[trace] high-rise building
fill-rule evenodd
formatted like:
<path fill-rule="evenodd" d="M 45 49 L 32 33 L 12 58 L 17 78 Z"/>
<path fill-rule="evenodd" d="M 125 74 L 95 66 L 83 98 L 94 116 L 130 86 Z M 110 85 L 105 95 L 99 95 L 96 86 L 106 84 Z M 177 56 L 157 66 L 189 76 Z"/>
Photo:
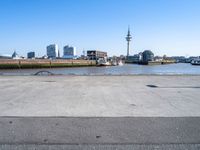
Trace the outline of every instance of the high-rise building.
<path fill-rule="evenodd" d="M 63 52 L 63 58 L 70 59 L 75 59 L 77 57 L 76 52 L 76 48 L 75 47 L 67 46 L 69 45 L 65 46 L 64 45 Z"/>
<path fill-rule="evenodd" d="M 132 37 L 130 33 L 130 28 L 128 28 L 128 33 L 126 37 L 127 45 L 127 58 L 130 54 L 130 42 L 132 38 Z"/>
<path fill-rule="evenodd" d="M 58 45 L 56 44 L 52 44 L 48 46 L 47 47 L 47 54 L 48 58 L 50 58 L 54 59 L 58 57 L 59 49 L 58 50 Z"/>
<path fill-rule="evenodd" d="M 35 58 L 35 52 L 28 52 L 27 54 L 27 58 L 30 59 Z"/>

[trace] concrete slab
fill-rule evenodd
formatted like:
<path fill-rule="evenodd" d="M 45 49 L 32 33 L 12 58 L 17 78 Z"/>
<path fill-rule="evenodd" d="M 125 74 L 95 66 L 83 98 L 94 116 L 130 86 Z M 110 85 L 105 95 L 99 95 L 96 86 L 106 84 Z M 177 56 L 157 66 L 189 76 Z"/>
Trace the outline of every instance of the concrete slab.
<path fill-rule="evenodd" d="M 119 144 L 129 145 L 134 144 L 149 145 L 156 144 L 154 145 L 165 144 L 200 144 L 200 117 L 190 117 L 168 118 L 150 117 L 146 118 L 140 117 L 126 117 L 92 118 L 72 118 L 38 117 L 30 118 L 32 117 L 21 118 L 5 117 L 7 118 L 1 117 L 0 120 L 0 145 L 6 144 L 10 145 L 15 144 L 23 145 L 24 144 L 52 144 L 56 145 L 61 144 L 75 145 L 80 144 L 80 145 L 89 144 L 87 145 L 96 144 Z"/>
<path fill-rule="evenodd" d="M 104 145 L 90 145 L 87 144 L 83 145 L 0 145 L 0 149 L 3 150 L 199 150 L 200 148 L 200 144 L 168 144 L 164 145 L 164 144 L 157 145 L 153 145 L 135 144 L 131 144 L 125 145 L 121 144 L 111 145 L 108 144 Z"/>
<path fill-rule="evenodd" d="M 32 144 L 30 145 L 0 145 L 0 149 L 3 150 L 199 150 L 200 148 L 200 144 L 166 144 L 152 145 L 134 144 L 125 145 L 121 144 L 111 145 L 108 144 L 104 145 L 87 145 L 89 144 L 83 145 L 36 145 Z"/>
<path fill-rule="evenodd" d="M 200 83 L 200 76 L 144 76 L 47 76 L 43 77 L 33 76 L 0 76 L 0 149 L 23 150 L 68 149 L 74 150 L 77 149 L 104 149 L 137 149 L 169 149 L 182 150 L 186 149 L 195 150 L 200 149 Z"/>
<path fill-rule="evenodd" d="M 0 76 L 0 116 L 52 116 L 97 117 L 145 117 L 181 117 L 200 116 L 200 76 L 191 76 L 185 75 L 176 76 L 178 75 L 170 76 L 147 76 L 144 75 L 140 76 L 47 76 L 43 77 L 33 76 Z"/>

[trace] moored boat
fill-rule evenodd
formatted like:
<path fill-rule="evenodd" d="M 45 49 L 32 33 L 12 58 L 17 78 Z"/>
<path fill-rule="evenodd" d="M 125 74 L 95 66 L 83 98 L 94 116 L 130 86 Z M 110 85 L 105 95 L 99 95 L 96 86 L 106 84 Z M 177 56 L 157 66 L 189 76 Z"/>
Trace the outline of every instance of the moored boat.
<path fill-rule="evenodd" d="M 124 65 L 121 59 L 119 62 L 118 60 L 118 66 L 123 66 Z"/>
<path fill-rule="evenodd" d="M 200 58 L 192 60 L 191 64 L 194 65 L 200 65 Z"/>
<path fill-rule="evenodd" d="M 111 64 L 108 60 L 107 62 L 107 58 L 101 58 L 103 59 L 99 59 L 97 62 L 97 66 L 111 66 Z"/>
<path fill-rule="evenodd" d="M 103 63 L 98 63 L 98 66 L 110 66 L 112 65 L 108 62 L 101 62 Z"/>

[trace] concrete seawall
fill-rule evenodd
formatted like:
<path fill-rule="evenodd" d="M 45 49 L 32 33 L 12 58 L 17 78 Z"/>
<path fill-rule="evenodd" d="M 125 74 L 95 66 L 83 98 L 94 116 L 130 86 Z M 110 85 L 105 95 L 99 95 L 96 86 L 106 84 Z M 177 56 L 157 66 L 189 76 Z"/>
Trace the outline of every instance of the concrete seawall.
<path fill-rule="evenodd" d="M 5 59 L 0 59 L 0 69 L 8 69 L 31 68 L 46 68 L 63 67 L 73 67 L 90 66 L 95 66 L 96 64 L 96 62 L 95 61 L 85 60 L 71 60 L 57 59 L 53 60 L 45 59 L 23 59 L 19 60 Z"/>

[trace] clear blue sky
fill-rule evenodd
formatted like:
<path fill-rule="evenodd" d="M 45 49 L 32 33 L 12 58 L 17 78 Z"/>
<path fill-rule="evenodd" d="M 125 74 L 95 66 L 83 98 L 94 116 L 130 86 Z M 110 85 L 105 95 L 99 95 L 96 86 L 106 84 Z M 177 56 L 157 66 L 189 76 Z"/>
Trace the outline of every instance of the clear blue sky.
<path fill-rule="evenodd" d="M 53 43 L 57 43 L 62 51 L 62 47 L 68 44 L 77 47 L 79 55 L 83 50 L 94 49 L 98 49 L 106 51 L 111 55 L 115 55 L 126 54 L 126 44 L 125 37 L 127 33 L 128 24 L 130 25 L 133 38 L 131 45 L 131 54 L 137 53 L 146 49 L 150 49 L 157 55 L 167 54 L 168 56 L 177 55 L 189 56 L 194 55 L 200 55 L 200 0 L 0 0 L 0 54 L 10 54 L 15 50 L 22 55 L 26 55 L 26 52 L 31 51 L 35 51 L 37 55 L 44 55 L 46 52 L 46 45 Z"/>

